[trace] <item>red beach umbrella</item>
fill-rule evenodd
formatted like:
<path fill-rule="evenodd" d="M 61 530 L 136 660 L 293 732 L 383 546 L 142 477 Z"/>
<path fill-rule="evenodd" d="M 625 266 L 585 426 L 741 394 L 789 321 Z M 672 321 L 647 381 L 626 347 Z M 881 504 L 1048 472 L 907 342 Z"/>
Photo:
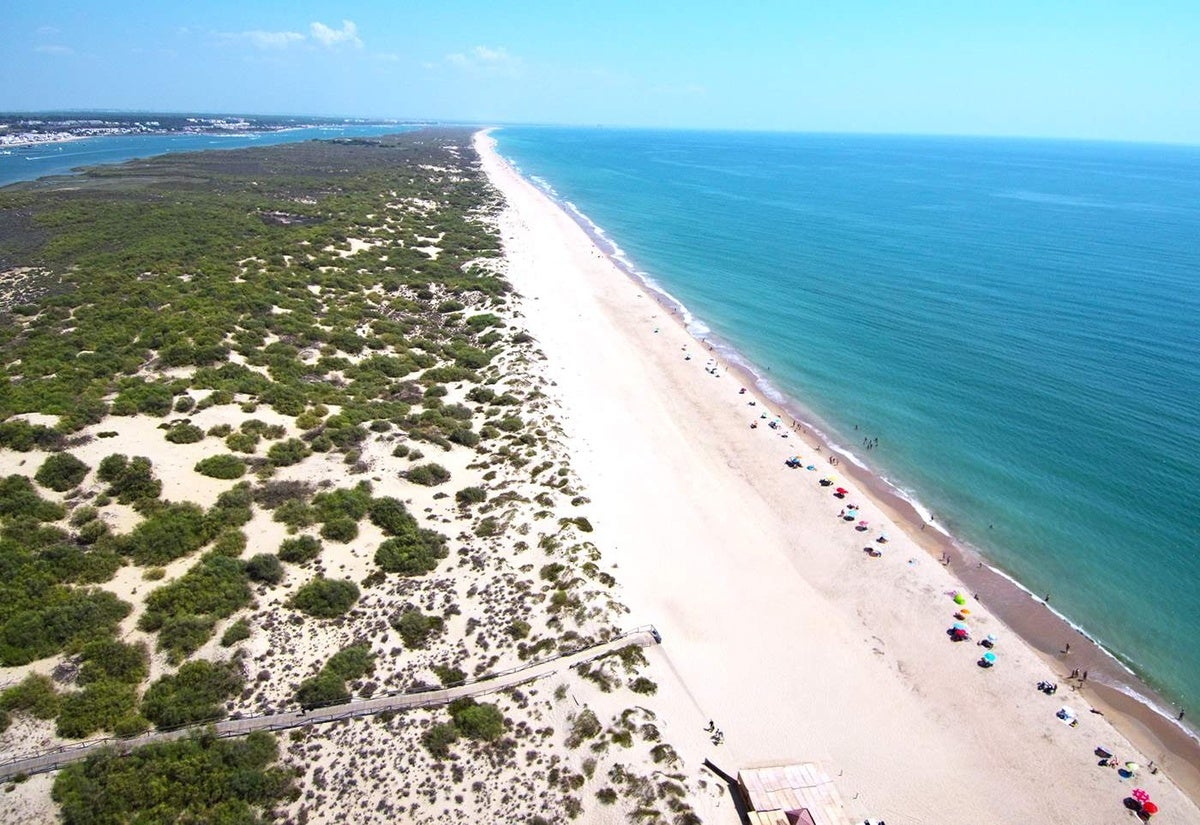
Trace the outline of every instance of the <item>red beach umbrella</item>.
<path fill-rule="evenodd" d="M 839 495 L 847 495 L 849 491 L 843 487 L 839 487 L 834 491 Z"/>
<path fill-rule="evenodd" d="M 1156 804 L 1152 802 L 1145 802 L 1142 808 L 1142 812 L 1148 815 L 1152 815 L 1156 814 L 1159 810 Z"/>

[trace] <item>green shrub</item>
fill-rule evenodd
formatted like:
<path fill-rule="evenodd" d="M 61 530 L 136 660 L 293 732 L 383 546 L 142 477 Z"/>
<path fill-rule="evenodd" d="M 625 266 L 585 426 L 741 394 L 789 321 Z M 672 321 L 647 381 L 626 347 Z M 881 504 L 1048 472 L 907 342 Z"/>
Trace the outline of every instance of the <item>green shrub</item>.
<path fill-rule="evenodd" d="M 368 510 L 370 521 L 381 529 L 386 535 L 393 536 L 409 533 L 416 528 L 417 522 L 402 502 L 393 497 L 382 497 L 371 500 Z"/>
<path fill-rule="evenodd" d="M 131 611 L 131 606 L 106 590 L 71 588 L 56 586 L 48 589 L 38 598 L 25 603 L 5 604 L 7 616 L 0 628 L 0 666 L 22 665 L 55 654 L 64 648 L 113 635 L 117 626 Z"/>
<path fill-rule="evenodd" d="M 435 724 L 422 734 L 422 743 L 433 757 L 443 759 L 449 756 L 451 747 L 457 740 L 459 735 L 455 726 L 451 723 L 448 724 Z"/>
<path fill-rule="evenodd" d="M 166 505 L 142 522 L 125 538 L 124 547 L 138 565 L 161 565 L 194 552 L 211 539 L 202 508 L 190 503 Z"/>
<path fill-rule="evenodd" d="M 309 535 L 305 535 L 294 538 L 287 539 L 282 542 L 278 551 L 278 557 L 283 561 L 291 563 L 301 564 L 312 560 L 319 556 L 323 548 L 322 543 L 314 537 Z"/>
<path fill-rule="evenodd" d="M 344 488 L 319 493 L 313 497 L 312 502 L 318 521 L 325 522 L 340 518 L 349 518 L 356 522 L 366 516 L 372 503 L 369 483 L 362 482 L 353 488 Z"/>
<path fill-rule="evenodd" d="M 240 619 L 228 627 L 222 636 L 220 643 L 222 647 L 230 647 L 250 637 L 251 631 L 249 624 L 245 619 Z"/>
<path fill-rule="evenodd" d="M 70 453 L 64 452 L 51 454 L 41 465 L 34 477 L 37 482 L 43 486 L 58 492 L 64 492 L 72 489 L 80 484 L 90 469 L 90 467 Z"/>
<path fill-rule="evenodd" d="M 24 712 L 40 719 L 51 719 L 58 715 L 61 707 L 61 698 L 49 677 L 40 674 L 30 673 L 18 684 L 3 691 L 0 695 L 0 710 L 7 712 Z"/>
<path fill-rule="evenodd" d="M 106 680 L 89 685 L 81 691 L 63 695 L 62 706 L 57 718 L 57 735 L 69 739 L 79 739 L 89 736 L 98 731 L 113 731 L 126 718 L 134 715 L 137 702 L 136 686 L 112 680 Z"/>
<path fill-rule="evenodd" d="M 212 547 L 212 553 L 219 555 L 235 558 L 240 557 L 247 547 L 248 538 L 243 531 L 235 529 L 226 529 L 219 534 Z"/>
<path fill-rule="evenodd" d="M 492 742 L 504 734 L 505 723 L 504 716 L 494 704 L 478 703 L 470 698 L 461 698 L 451 703 L 449 709 L 457 729 L 464 735 L 473 739 Z"/>
<path fill-rule="evenodd" d="M 651 695 L 657 692 L 657 684 L 650 679 L 645 677 L 638 677 L 631 681 L 629 686 L 630 690 L 638 694 Z"/>
<path fill-rule="evenodd" d="M 474 486 L 463 488 L 456 492 L 456 501 L 463 506 L 467 506 L 484 502 L 487 496 L 486 492 L 482 487 Z"/>
<path fill-rule="evenodd" d="M 496 425 L 497 428 L 505 432 L 518 432 L 525 426 L 520 418 L 516 416 L 508 416 L 501 419 Z"/>
<path fill-rule="evenodd" d="M 450 472 L 442 466 L 433 462 L 412 467 L 403 475 L 411 482 L 425 486 L 437 486 L 449 480 L 451 476 Z"/>
<path fill-rule="evenodd" d="M 295 699 L 303 708 L 308 709 L 346 703 L 351 697 L 344 680 L 340 678 L 334 673 L 323 670 L 318 675 L 302 681 L 296 692 Z"/>
<path fill-rule="evenodd" d="M 65 767 L 55 779 L 52 794 L 66 825 L 107 822 L 238 823 L 260 822 L 260 811 L 297 794 L 288 770 L 269 767 L 279 756 L 274 737 L 259 731 L 242 738 L 220 740 L 207 731 L 183 740 L 147 745 L 124 757 L 112 751 L 100 751 L 83 762 Z"/>
<path fill-rule="evenodd" d="M 62 448 L 63 434 L 43 425 L 32 425 L 22 419 L 12 419 L 0 423 L 0 447 L 20 452 L 28 452 L 34 449 L 56 450 Z"/>
<path fill-rule="evenodd" d="M 54 521 L 65 517 L 65 510 L 62 506 L 45 500 L 37 492 L 27 477 L 14 474 L 0 480 L 0 520 L 21 517 L 27 517 L 40 521 Z"/>
<path fill-rule="evenodd" d="M 417 649 L 425 647 L 431 638 L 444 629 L 444 620 L 437 616 L 425 615 L 417 608 L 409 608 L 398 611 L 390 620 L 391 625 L 399 634 L 408 648 Z"/>
<path fill-rule="evenodd" d="M 157 499 L 161 493 L 162 483 L 153 477 L 152 462 L 146 457 L 135 457 L 131 460 L 122 454 L 111 454 L 101 461 L 98 468 L 97 475 L 100 480 L 110 485 L 106 491 L 107 495 L 116 498 L 120 503 L 130 504 L 143 499 Z"/>
<path fill-rule="evenodd" d="M 272 584 L 277 584 L 283 579 L 284 571 L 282 564 L 278 556 L 267 553 L 262 553 L 254 556 L 246 562 L 246 573 L 251 580 Z"/>
<path fill-rule="evenodd" d="M 225 444 L 230 450 L 242 453 L 251 454 L 255 452 L 260 438 L 259 434 L 254 434 L 243 432 L 230 434 L 225 440 Z"/>
<path fill-rule="evenodd" d="M 136 685 L 141 683 L 147 676 L 149 668 L 149 655 L 144 643 L 128 644 L 112 639 L 103 639 L 86 644 L 82 650 L 82 663 L 77 678 L 77 684 L 82 686 L 106 680 L 112 680 Z"/>
<path fill-rule="evenodd" d="M 476 433 L 468 427 L 465 427 L 454 430 L 448 437 L 450 441 L 467 447 L 472 448 L 478 445 L 481 439 L 480 435 Z"/>
<path fill-rule="evenodd" d="M 342 649 L 328 660 L 324 668 L 345 680 L 351 680 L 361 678 L 371 672 L 374 666 L 375 656 L 369 644 L 357 644 Z"/>
<path fill-rule="evenodd" d="M 183 444 L 196 443 L 202 440 L 205 436 L 204 431 L 200 428 L 189 423 L 179 423 L 168 429 L 164 436 L 167 441 L 177 444 Z"/>
<path fill-rule="evenodd" d="M 215 504 L 209 512 L 209 522 L 214 525 L 219 525 L 229 527 L 238 527 L 250 521 L 253 516 L 253 492 L 248 482 L 240 482 L 219 495 Z"/>
<path fill-rule="evenodd" d="M 288 606 L 318 618 L 332 618 L 345 614 L 360 598 L 360 590 L 354 582 L 347 579 L 342 580 L 319 577 L 300 588 L 289 601 Z"/>
<path fill-rule="evenodd" d="M 246 575 L 244 563 L 237 559 L 208 553 L 185 574 L 176 581 L 158 588 L 147 595 L 145 611 L 139 619 L 138 628 L 147 631 L 159 631 L 159 648 L 167 650 L 175 660 L 190 654 L 210 638 L 217 619 L 228 617 L 250 602 L 252 596 Z"/>
<path fill-rule="evenodd" d="M 211 638 L 215 625 L 215 620 L 212 616 L 187 614 L 167 618 L 161 625 L 158 638 L 158 647 L 168 653 L 168 659 L 173 663 L 178 663 L 197 650 Z"/>
<path fill-rule="evenodd" d="M 309 504 L 300 500 L 292 500 L 279 505 L 273 513 L 273 520 L 285 524 L 293 531 L 310 526 L 317 521 L 317 513 Z"/>
<path fill-rule="evenodd" d="M 427 573 L 435 569 L 439 561 L 448 555 L 445 536 L 428 529 L 417 529 L 410 534 L 385 540 L 376 551 L 375 561 L 384 571 L 398 573 L 407 576 L 415 576 Z"/>
<path fill-rule="evenodd" d="M 322 527 L 320 533 L 323 538 L 333 541 L 344 543 L 351 541 L 358 536 L 358 525 L 354 519 L 347 517 L 338 517 L 328 520 Z"/>
<path fill-rule="evenodd" d="M 175 675 L 163 676 L 150 686 L 143 697 L 141 711 L 143 715 L 161 729 L 170 729 L 189 724 L 222 718 L 227 714 L 221 703 L 241 689 L 244 680 L 236 665 L 199 660 L 184 663 Z"/>
<path fill-rule="evenodd" d="M 214 478 L 227 480 L 239 478 L 246 473 L 246 465 L 243 460 L 231 454 L 220 454 L 203 459 L 195 464 L 194 470 L 203 475 Z"/>
<path fill-rule="evenodd" d="M 293 465 L 298 463 L 308 456 L 311 452 L 306 444 L 301 440 L 293 438 L 270 445 L 267 454 L 268 459 L 276 466 L 280 467 Z"/>

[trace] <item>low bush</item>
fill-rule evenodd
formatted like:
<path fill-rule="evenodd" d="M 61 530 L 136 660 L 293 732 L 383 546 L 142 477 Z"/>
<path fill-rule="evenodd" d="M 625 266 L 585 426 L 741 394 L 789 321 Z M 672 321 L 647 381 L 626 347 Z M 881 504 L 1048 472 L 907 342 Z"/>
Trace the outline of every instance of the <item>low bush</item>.
<path fill-rule="evenodd" d="M 259 731 L 238 739 L 220 739 L 207 732 L 181 740 L 144 746 L 125 756 L 104 750 L 62 770 L 55 779 L 52 794 L 66 825 L 99 822 L 173 822 L 252 823 L 260 821 L 260 812 L 297 794 L 290 771 L 272 766 L 279 754 L 274 736 Z"/>
<path fill-rule="evenodd" d="M 251 580 L 272 584 L 277 584 L 283 579 L 284 571 L 282 564 L 278 556 L 267 553 L 263 553 L 254 556 L 246 562 L 246 573 Z"/>
<path fill-rule="evenodd" d="M 448 482 L 452 474 L 444 467 L 433 462 L 425 464 L 417 465 L 409 469 L 404 475 L 411 482 L 425 486 L 435 486 Z"/>
<path fill-rule="evenodd" d="M 250 637 L 251 631 L 249 624 L 246 620 L 240 619 L 229 626 L 224 633 L 220 641 L 221 646 L 226 647 L 230 647 Z"/>
<path fill-rule="evenodd" d="M 455 496 L 457 503 L 463 506 L 467 506 L 484 502 L 487 497 L 486 491 L 482 487 L 474 486 L 463 488 L 456 492 Z"/>
<path fill-rule="evenodd" d="M 358 523 L 350 517 L 336 517 L 325 522 L 322 526 L 320 533 L 323 538 L 342 543 L 348 543 L 358 536 Z"/>
<path fill-rule="evenodd" d="M 97 478 L 110 485 L 104 493 L 124 504 L 132 504 L 143 499 L 156 499 L 161 495 L 162 483 L 153 477 L 152 463 L 149 458 L 139 456 L 131 459 L 121 454 L 112 454 L 103 459 L 98 466 Z"/>
<path fill-rule="evenodd" d="M 138 565 L 161 565 L 196 551 L 212 538 L 203 510 L 191 502 L 180 504 L 168 504 L 152 514 L 135 528 L 124 540 L 124 548 Z"/>
<path fill-rule="evenodd" d="M 270 445 L 267 454 L 268 459 L 276 466 L 281 467 L 295 465 L 312 453 L 306 444 L 301 440 L 293 438 Z"/>
<path fill-rule="evenodd" d="M 440 617 L 424 614 L 417 608 L 407 608 L 399 611 L 393 615 L 390 621 L 391 625 L 399 634 L 407 647 L 411 649 L 417 649 L 424 648 L 432 637 L 444 630 L 444 620 Z"/>
<path fill-rule="evenodd" d="M 40 496 L 29 479 L 21 475 L 14 474 L 0 480 L 0 520 L 27 517 L 40 522 L 59 520 L 65 516 L 65 509 L 60 505 L 47 501 Z"/>
<path fill-rule="evenodd" d="M 136 686 L 112 680 L 106 680 L 89 685 L 81 691 L 70 693 L 63 696 L 61 709 L 57 718 L 57 735 L 69 739 L 81 739 L 100 731 L 115 731 L 117 727 L 136 714 L 137 693 Z"/>
<path fill-rule="evenodd" d="M 491 742 L 503 735 L 505 724 L 504 716 L 494 704 L 478 703 L 470 698 L 461 698 L 451 703 L 449 709 L 457 729 L 464 735 L 473 739 Z"/>
<path fill-rule="evenodd" d="M 332 618 L 343 615 L 357 602 L 360 596 L 359 588 L 354 582 L 347 579 L 330 579 L 318 577 L 299 589 L 287 603 L 289 607 L 319 618 Z"/>
<path fill-rule="evenodd" d="M 296 702 L 306 709 L 346 703 L 351 697 L 343 679 L 339 678 L 336 674 L 323 670 L 315 676 L 302 681 L 295 695 Z"/>
<path fill-rule="evenodd" d="M 221 703 L 241 689 L 244 680 L 236 665 L 229 663 L 215 663 L 204 659 L 184 663 L 175 675 L 165 675 L 149 686 L 142 700 L 142 715 L 161 729 L 170 729 L 189 724 L 222 718 L 227 714 Z"/>
<path fill-rule="evenodd" d="M 230 480 L 239 478 L 246 473 L 246 465 L 243 460 L 231 454 L 220 454 L 203 459 L 194 465 L 194 470 L 203 475 L 217 479 Z"/>
<path fill-rule="evenodd" d="M 283 540 L 278 551 L 278 557 L 285 562 L 300 564 L 313 560 L 319 556 L 323 548 L 322 542 L 310 535 L 304 535 L 294 538 Z"/>
<path fill-rule="evenodd" d="M 397 573 L 407 576 L 415 576 L 425 574 L 435 569 L 439 561 L 448 555 L 445 537 L 435 531 L 421 528 L 405 536 L 386 539 L 378 548 L 375 555 L 375 561 L 384 571 Z"/>
<path fill-rule="evenodd" d="M 166 432 L 164 436 L 167 441 L 177 444 L 183 444 L 196 443 L 202 440 L 205 436 L 204 431 L 200 428 L 189 423 L 179 423 L 169 428 Z"/>
<path fill-rule="evenodd" d="M 22 665 L 57 653 L 65 648 L 79 646 L 89 641 L 112 636 L 120 622 L 133 608 L 107 590 L 71 588 L 55 585 L 29 601 L 4 604 L 7 617 L 0 626 L 0 666 Z"/>
<path fill-rule="evenodd" d="M 16 685 L 6 689 L 0 695 L 0 710 L 10 713 L 19 712 L 27 713 L 39 719 L 52 719 L 59 713 L 61 706 L 61 697 L 50 678 L 41 674 L 31 673 Z"/>
<path fill-rule="evenodd" d="M 149 655 L 144 643 L 127 644 L 113 639 L 103 639 L 89 643 L 83 647 L 81 655 L 82 663 L 77 678 L 77 684 L 83 686 L 106 680 L 111 680 L 135 685 L 139 684 L 146 678 L 149 668 Z"/>
<path fill-rule="evenodd" d="M 450 746 L 454 744 L 459 737 L 458 729 L 451 723 L 441 723 L 433 725 L 422 734 L 422 743 L 433 757 L 440 759 L 447 758 L 450 754 Z"/>
<path fill-rule="evenodd" d="M 73 489 L 81 483 L 91 468 L 69 452 L 53 453 L 43 462 L 34 477 L 37 482 L 43 486 L 58 492 L 63 492 Z"/>

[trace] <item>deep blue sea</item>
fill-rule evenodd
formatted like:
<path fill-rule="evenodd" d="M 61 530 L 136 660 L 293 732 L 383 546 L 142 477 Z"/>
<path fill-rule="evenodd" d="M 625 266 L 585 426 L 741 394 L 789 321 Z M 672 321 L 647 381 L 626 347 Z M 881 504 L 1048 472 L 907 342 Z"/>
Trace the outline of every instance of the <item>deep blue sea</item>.
<path fill-rule="evenodd" d="M 262 132 L 232 135 L 141 135 L 96 137 L 51 144 L 43 144 L 21 147 L 0 147 L 0 186 L 49 175 L 67 174 L 77 167 L 124 162 L 131 159 L 168 153 L 264 146 L 305 140 L 350 137 L 367 137 L 412 130 L 412 125 L 352 125 L 308 127 L 271 132 Z"/>
<path fill-rule="evenodd" d="M 1037 594 L 1053 592 L 1053 605 L 1176 702 L 1200 709 L 1200 328 L 1200 147 L 998 139 L 636 131 L 511 127 L 495 132 L 501 153 L 600 228 L 635 268 L 687 307 L 696 330 L 732 347 L 782 395 L 803 405 L 827 433 L 933 514 L 939 523 Z M 863 436 L 879 437 L 879 448 L 862 450 Z"/>

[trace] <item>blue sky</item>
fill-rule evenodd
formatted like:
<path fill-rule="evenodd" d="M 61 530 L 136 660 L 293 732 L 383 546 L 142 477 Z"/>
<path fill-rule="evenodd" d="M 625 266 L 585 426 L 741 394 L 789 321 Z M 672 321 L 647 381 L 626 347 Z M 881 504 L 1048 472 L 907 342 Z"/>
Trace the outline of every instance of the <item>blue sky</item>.
<path fill-rule="evenodd" d="M 326 3 L 210 0 L 148 4 L 5 0 L 0 26 L 0 110 L 80 108 L 335 115 L 453 120 L 778 130 L 1019 135 L 1200 143 L 1200 2 L 963 2 L 724 2 L 656 0 L 558 3 L 457 0 Z"/>

